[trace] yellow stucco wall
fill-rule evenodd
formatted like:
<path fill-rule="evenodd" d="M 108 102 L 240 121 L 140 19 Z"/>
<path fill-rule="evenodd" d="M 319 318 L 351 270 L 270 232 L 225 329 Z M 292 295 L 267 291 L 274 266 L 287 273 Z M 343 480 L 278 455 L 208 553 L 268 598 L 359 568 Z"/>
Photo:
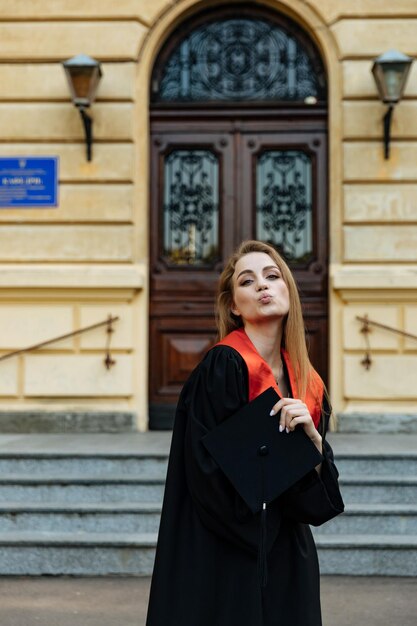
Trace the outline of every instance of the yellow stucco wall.
<path fill-rule="evenodd" d="M 117 365 L 109 373 L 102 364 L 105 330 L 53 345 L 39 353 L 0 362 L 0 408 L 100 408 L 136 411 L 139 429 L 147 428 L 148 229 L 148 85 L 153 62 L 162 43 L 182 19 L 195 11 L 218 2 L 150 0 L 64 0 L 53 2 L 46 0 L 0 0 L 0 156 L 27 155 L 60 156 L 60 203 L 58 209 L 0 210 L 0 354 L 106 318 L 108 313 L 121 315 L 112 342 Z M 379 330 L 369 335 L 375 363 L 367 373 L 360 364 L 364 350 L 364 340 L 355 316 L 360 314 L 417 334 L 417 62 L 413 67 L 404 98 L 393 114 L 391 158 L 385 161 L 382 150 L 382 117 L 384 113 L 370 72 L 373 58 L 392 47 L 417 56 L 417 6 L 415 1 L 335 0 L 272 0 L 264 2 L 300 22 L 319 45 L 329 75 L 330 146 L 330 325 L 331 393 L 336 411 L 417 411 L 417 393 L 410 377 L 417 365 L 417 343 Z M 92 113 L 94 120 L 93 162 L 86 162 L 80 117 L 70 102 L 60 61 L 82 52 L 102 61 L 103 77 Z"/>

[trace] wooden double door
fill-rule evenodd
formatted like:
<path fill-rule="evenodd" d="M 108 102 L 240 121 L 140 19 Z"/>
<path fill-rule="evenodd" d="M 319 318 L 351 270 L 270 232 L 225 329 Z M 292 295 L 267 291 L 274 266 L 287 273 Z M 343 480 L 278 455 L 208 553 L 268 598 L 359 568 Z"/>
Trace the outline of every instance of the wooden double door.
<path fill-rule="evenodd" d="M 310 356 L 313 363 L 326 381 L 327 375 L 327 292 L 328 242 L 327 209 L 327 127 L 325 111 L 263 111 L 234 111 L 205 113 L 157 111 L 151 114 L 150 306 L 149 397 L 150 429 L 171 428 L 178 395 L 187 377 L 215 340 L 214 305 L 218 278 L 226 259 L 243 239 L 258 239 L 272 243 L 285 257 L 293 271 L 300 290 L 306 323 Z"/>

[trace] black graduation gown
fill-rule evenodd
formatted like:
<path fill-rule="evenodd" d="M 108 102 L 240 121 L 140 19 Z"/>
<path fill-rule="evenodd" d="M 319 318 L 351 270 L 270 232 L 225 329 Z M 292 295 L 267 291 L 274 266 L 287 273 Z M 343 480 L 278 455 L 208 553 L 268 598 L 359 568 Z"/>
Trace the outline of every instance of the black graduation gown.
<path fill-rule="evenodd" d="M 240 354 L 228 346 L 218 346 L 210 350 L 185 384 L 179 400 L 174 426 L 146 626 L 321 626 L 318 559 L 309 524 L 319 525 L 343 510 L 331 448 L 324 442 L 321 476 L 314 470 L 283 495 L 268 506 L 267 527 L 268 582 L 265 588 L 260 587 L 257 565 L 260 528 L 260 513 L 253 514 L 229 482 L 201 443 L 201 438 L 223 420 L 232 415 L 248 402 L 248 385 L 246 364 Z"/>

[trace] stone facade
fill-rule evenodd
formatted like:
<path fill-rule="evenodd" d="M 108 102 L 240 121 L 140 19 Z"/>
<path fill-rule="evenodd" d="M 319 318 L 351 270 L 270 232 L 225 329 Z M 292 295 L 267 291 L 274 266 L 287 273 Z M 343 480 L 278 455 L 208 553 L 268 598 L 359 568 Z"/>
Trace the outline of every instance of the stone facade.
<path fill-rule="evenodd" d="M 192 12 L 221 3 L 195 0 L 103 0 L 50 2 L 46 0 L 0 1 L 0 156 L 27 155 L 60 156 L 60 199 L 58 209 L 0 209 L 0 354 L 106 319 L 108 313 L 121 316 L 112 339 L 112 353 L 118 364 L 108 372 L 102 364 L 107 333 L 102 329 L 51 345 L 44 351 L 0 362 L 0 410 L 107 410 L 135 412 L 139 430 L 147 428 L 148 248 L 148 133 L 149 79 L 158 50 L 175 27 Z M 330 275 L 330 388 L 336 413 L 417 413 L 417 394 L 414 380 L 417 367 L 417 341 L 376 329 L 369 335 L 373 364 L 368 372 L 361 366 L 365 345 L 356 314 L 417 334 L 417 64 L 412 68 L 404 99 L 394 111 L 390 160 L 383 160 L 382 119 L 385 109 L 379 101 L 371 73 L 372 59 L 392 47 L 417 57 L 417 6 L 415 0 L 355 0 L 270 0 L 263 3 L 297 20 L 318 44 L 327 69 L 329 85 Z M 60 61 L 80 53 L 88 54 L 102 62 L 103 77 L 92 113 L 94 120 L 93 160 L 87 163 L 79 114 L 71 104 Z"/>

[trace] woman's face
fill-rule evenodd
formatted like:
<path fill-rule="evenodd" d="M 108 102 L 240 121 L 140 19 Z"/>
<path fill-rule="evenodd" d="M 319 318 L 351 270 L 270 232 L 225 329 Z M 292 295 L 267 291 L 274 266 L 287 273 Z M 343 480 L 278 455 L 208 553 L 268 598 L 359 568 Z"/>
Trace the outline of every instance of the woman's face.
<path fill-rule="evenodd" d="M 245 255 L 236 263 L 233 279 L 234 296 L 233 300 L 232 313 L 241 316 L 244 323 L 259 323 L 276 319 L 282 319 L 289 312 L 289 293 L 288 288 L 282 277 L 280 269 L 269 255 L 263 252 L 252 252 Z"/>

